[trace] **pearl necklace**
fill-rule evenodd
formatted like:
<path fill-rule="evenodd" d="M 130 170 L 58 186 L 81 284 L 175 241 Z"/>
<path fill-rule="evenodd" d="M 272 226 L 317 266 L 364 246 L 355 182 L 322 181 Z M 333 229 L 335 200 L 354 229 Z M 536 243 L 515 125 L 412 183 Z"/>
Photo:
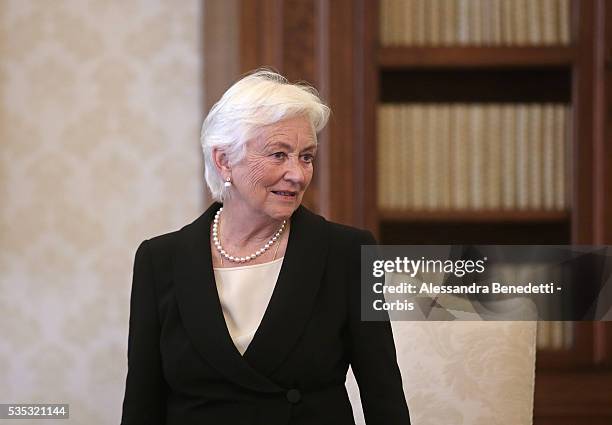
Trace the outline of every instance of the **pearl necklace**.
<path fill-rule="evenodd" d="M 269 241 L 260 249 L 253 254 L 243 257 L 235 257 L 228 254 L 223 248 L 218 237 L 219 231 L 219 220 L 223 207 L 221 207 L 216 214 L 213 221 L 212 236 L 213 234 L 213 242 L 218 251 L 223 257 L 232 262 L 239 263 L 244 263 L 252 260 L 258 257 L 268 250 L 280 237 L 286 225 L 286 220 L 284 220 L 279 229 Z"/>

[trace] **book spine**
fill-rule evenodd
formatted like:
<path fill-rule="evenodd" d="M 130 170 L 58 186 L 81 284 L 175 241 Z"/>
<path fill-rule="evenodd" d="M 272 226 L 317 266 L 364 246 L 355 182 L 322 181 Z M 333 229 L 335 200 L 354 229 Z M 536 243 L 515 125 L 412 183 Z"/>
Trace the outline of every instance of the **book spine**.
<path fill-rule="evenodd" d="M 399 172 L 399 161 L 398 156 L 396 153 L 399 146 L 398 124 L 399 124 L 398 104 L 389 104 L 388 107 L 389 115 L 387 119 L 387 123 L 389 127 L 389 157 L 389 177 L 387 180 L 388 185 L 386 190 L 389 192 L 388 203 L 389 208 L 397 208 L 399 205 L 399 193 L 397 190 L 399 185 L 397 179 Z"/>
<path fill-rule="evenodd" d="M 383 104 L 378 106 L 377 123 L 377 171 L 377 192 L 378 206 L 383 209 L 389 207 L 388 194 L 388 184 L 389 158 L 388 113 L 388 106 Z"/>
<path fill-rule="evenodd" d="M 570 0 L 559 0 L 560 4 L 559 5 L 559 40 L 561 44 L 566 45 L 570 44 Z"/>
<path fill-rule="evenodd" d="M 457 0 L 446 0 L 443 5 L 442 11 L 442 16 L 441 27 L 443 35 L 442 44 L 447 45 L 453 45 L 457 44 L 457 39 L 456 35 L 457 31 L 457 10 L 456 6 L 457 4 Z"/>
<path fill-rule="evenodd" d="M 425 24 L 427 20 L 426 1 L 428 0 L 414 0 L 415 5 L 414 8 L 415 12 L 413 18 L 412 24 L 415 30 L 414 39 L 415 45 L 422 46 L 427 43 L 427 36 L 426 31 Z"/>
<path fill-rule="evenodd" d="M 528 157 L 529 187 L 528 191 L 529 198 L 528 205 L 529 209 L 539 210 L 542 209 L 542 170 L 543 166 L 542 161 L 542 113 L 540 104 L 529 105 L 528 111 L 529 131 L 528 147 L 529 151 Z"/>
<path fill-rule="evenodd" d="M 537 321 L 537 330 L 536 345 L 538 350 L 544 350 L 550 348 L 550 322 L 544 321 Z"/>
<path fill-rule="evenodd" d="M 483 35 L 482 31 L 483 27 L 482 16 L 482 9 L 480 0 L 469 0 L 469 24 L 470 22 L 469 31 L 469 39 L 468 43 L 476 46 L 481 45 L 483 41 Z"/>
<path fill-rule="evenodd" d="M 455 130 L 452 136 L 452 155 L 453 161 L 451 169 L 453 188 L 452 195 L 453 207 L 460 210 L 467 209 L 468 205 L 469 187 L 469 170 L 467 144 L 469 127 L 468 124 L 467 106 L 462 104 L 454 106 L 452 112 L 452 126 Z"/>
<path fill-rule="evenodd" d="M 440 125 L 440 134 L 438 138 L 439 152 L 439 157 L 440 157 L 438 169 L 440 173 L 440 181 L 439 186 L 441 194 L 439 207 L 444 210 L 449 210 L 451 207 L 451 177 L 450 173 L 451 161 L 451 107 L 448 103 L 443 105 L 441 105 L 439 121 Z"/>
<path fill-rule="evenodd" d="M 562 350 L 564 347 L 564 322 L 560 321 L 553 321 L 549 322 L 550 327 L 550 348 L 554 350 Z"/>
<path fill-rule="evenodd" d="M 495 45 L 499 45 L 503 44 L 503 23 L 502 4 L 501 0 L 491 0 L 491 38 L 491 44 Z"/>
<path fill-rule="evenodd" d="M 440 16 L 441 12 L 440 7 L 440 0 L 428 0 L 426 3 L 426 10 L 427 20 L 423 23 L 426 24 L 427 44 L 431 46 L 439 46 L 440 44 L 441 37 Z"/>
<path fill-rule="evenodd" d="M 483 205 L 482 188 L 483 187 L 484 173 L 482 138 L 482 129 L 483 121 L 481 104 L 469 107 L 470 123 L 469 153 L 471 161 L 469 167 L 470 177 L 470 209 L 482 209 Z"/>
<path fill-rule="evenodd" d="M 556 29 L 556 18 L 557 14 L 555 0 L 542 0 L 542 8 L 541 12 L 542 22 L 542 43 L 546 45 L 552 45 L 558 42 L 558 35 Z"/>
<path fill-rule="evenodd" d="M 502 135 L 501 131 L 502 125 L 502 111 L 500 105 L 495 104 L 488 107 L 487 120 L 488 129 L 486 135 L 487 154 L 486 159 L 486 163 L 488 171 L 487 186 L 487 201 L 486 208 L 491 209 L 500 209 L 502 206 L 501 200 L 502 188 Z"/>
<path fill-rule="evenodd" d="M 555 210 L 564 210 L 566 206 L 566 198 L 565 194 L 566 186 L 565 184 L 566 180 L 565 153 L 566 155 L 566 136 L 565 109 L 564 105 L 555 105 L 555 112 L 554 116 L 555 126 L 555 205 Z"/>
<path fill-rule="evenodd" d="M 515 31 L 515 17 L 513 4 L 512 1 L 514 0 L 501 0 L 502 12 L 502 43 L 505 45 L 512 45 L 516 44 Z"/>
<path fill-rule="evenodd" d="M 390 31 L 389 24 L 390 13 L 389 12 L 389 5 L 391 0 L 380 0 L 379 19 L 379 30 L 380 44 L 383 46 L 387 46 L 390 44 L 390 40 L 389 31 Z"/>
<path fill-rule="evenodd" d="M 528 208 L 528 157 L 529 153 L 528 148 L 528 106 L 523 104 L 518 107 L 517 121 L 516 142 L 517 151 L 516 154 L 516 159 L 517 173 L 516 171 L 517 182 L 516 186 L 517 192 L 517 208 L 520 210 L 524 210 Z"/>
<path fill-rule="evenodd" d="M 413 25 L 414 13 L 414 0 L 405 0 L 403 3 L 401 8 L 397 11 L 399 16 L 401 17 L 401 22 L 402 44 L 409 46 L 414 45 L 415 41 L 415 29 Z"/>
<path fill-rule="evenodd" d="M 493 2 L 492 0 L 481 0 L 480 5 L 481 12 L 480 13 L 480 20 L 482 28 L 482 39 L 481 41 L 483 45 L 491 45 L 493 40 L 493 33 L 494 17 L 492 12 Z"/>
<path fill-rule="evenodd" d="M 424 139 L 425 151 L 424 184 L 425 182 L 425 209 L 433 210 L 437 208 L 437 196 L 439 188 L 437 165 L 437 131 L 438 127 L 437 122 L 438 118 L 437 113 L 437 106 L 429 104 L 424 106 L 424 111 L 426 123 Z"/>
<path fill-rule="evenodd" d="M 563 327 L 564 325 L 563 337 L 564 335 L 564 347 L 565 349 L 569 349 L 574 346 L 574 322 L 569 321 L 565 321 Z"/>
<path fill-rule="evenodd" d="M 565 129 L 564 137 L 565 159 L 564 163 L 565 169 L 564 176 L 565 174 L 564 191 L 563 189 L 564 197 L 564 209 L 569 209 L 571 205 L 572 194 L 571 192 L 573 177 L 573 169 L 569 164 L 569 159 L 572 158 L 572 145 L 571 140 L 573 139 L 572 132 L 573 126 L 572 121 L 573 123 L 572 107 L 568 105 L 563 105 L 564 119 L 564 131 Z"/>
<path fill-rule="evenodd" d="M 502 174 L 503 178 L 502 183 L 502 207 L 507 210 L 511 210 L 516 208 L 516 154 L 516 108 L 505 104 L 502 108 Z"/>
<path fill-rule="evenodd" d="M 397 153 L 396 153 L 401 162 L 400 185 L 399 189 L 401 193 L 399 203 L 399 207 L 403 209 L 407 209 L 411 207 L 411 203 L 410 203 L 413 181 L 411 174 L 410 160 L 411 162 L 410 143 L 411 117 L 408 104 L 403 104 L 399 106 L 400 110 L 400 117 L 401 128 L 399 140 L 399 148 Z"/>
<path fill-rule="evenodd" d="M 543 144 L 542 148 L 543 152 L 543 210 L 553 210 L 555 206 L 555 186 L 554 163 L 555 162 L 554 149 L 555 142 L 554 137 L 554 107 L 550 104 L 543 105 L 543 114 L 542 118 L 543 122 L 543 134 L 542 138 Z"/>
<path fill-rule="evenodd" d="M 413 146 L 414 157 L 412 163 L 414 186 L 413 204 L 415 209 L 419 210 L 423 209 L 425 196 L 424 192 L 425 184 L 423 180 L 424 174 L 424 159 L 425 155 L 424 136 L 424 129 L 425 117 L 422 104 L 415 104 L 413 107 L 411 142 Z"/>
<path fill-rule="evenodd" d="M 515 0 L 513 10 L 515 18 L 514 21 L 515 24 L 514 31 L 515 32 L 514 37 L 516 44 L 520 45 L 524 45 L 528 43 L 527 24 L 527 3 L 532 0 Z"/>
<path fill-rule="evenodd" d="M 529 0 L 527 3 L 527 26 L 528 44 L 535 45 L 541 44 L 541 13 L 540 15 L 541 7 L 541 0 Z"/>
<path fill-rule="evenodd" d="M 460 45 L 466 45 L 471 41 L 469 37 L 470 13 L 469 0 L 458 0 L 458 5 L 457 9 L 458 15 L 458 22 L 457 43 Z"/>

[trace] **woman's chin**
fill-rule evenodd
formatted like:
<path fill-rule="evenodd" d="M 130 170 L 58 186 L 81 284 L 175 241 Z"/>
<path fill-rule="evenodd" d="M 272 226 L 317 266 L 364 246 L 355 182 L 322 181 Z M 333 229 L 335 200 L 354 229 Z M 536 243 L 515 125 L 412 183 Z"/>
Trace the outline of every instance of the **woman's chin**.
<path fill-rule="evenodd" d="M 292 205 L 285 205 L 274 208 L 268 215 L 276 220 L 288 220 L 295 211 L 300 204 L 294 204 Z"/>

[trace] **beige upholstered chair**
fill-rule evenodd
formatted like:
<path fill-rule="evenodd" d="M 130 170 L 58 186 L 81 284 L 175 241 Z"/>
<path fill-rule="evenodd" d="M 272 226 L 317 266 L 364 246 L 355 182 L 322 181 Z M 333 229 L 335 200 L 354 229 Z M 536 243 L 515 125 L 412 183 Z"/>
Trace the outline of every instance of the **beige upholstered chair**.
<path fill-rule="evenodd" d="M 445 322 L 419 321 L 401 322 L 392 322 L 400 369 L 413 425 L 532 425 L 535 364 L 536 322 L 499 322 L 465 321 Z M 357 424 L 364 424 L 357 385 L 350 373 L 347 384 Z"/>

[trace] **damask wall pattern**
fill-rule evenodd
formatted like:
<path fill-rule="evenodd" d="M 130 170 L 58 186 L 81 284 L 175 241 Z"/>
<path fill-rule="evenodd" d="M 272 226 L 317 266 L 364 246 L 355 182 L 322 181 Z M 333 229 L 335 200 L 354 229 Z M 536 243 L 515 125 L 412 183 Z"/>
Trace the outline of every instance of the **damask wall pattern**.
<path fill-rule="evenodd" d="M 142 239 L 179 228 L 199 215 L 205 204 L 199 130 L 203 116 L 202 2 L 198 0 L 0 0 L 0 403 L 69 402 L 70 418 L 66 423 L 96 425 L 119 423 L 126 371 L 127 327 L 132 267 L 135 250 Z"/>

